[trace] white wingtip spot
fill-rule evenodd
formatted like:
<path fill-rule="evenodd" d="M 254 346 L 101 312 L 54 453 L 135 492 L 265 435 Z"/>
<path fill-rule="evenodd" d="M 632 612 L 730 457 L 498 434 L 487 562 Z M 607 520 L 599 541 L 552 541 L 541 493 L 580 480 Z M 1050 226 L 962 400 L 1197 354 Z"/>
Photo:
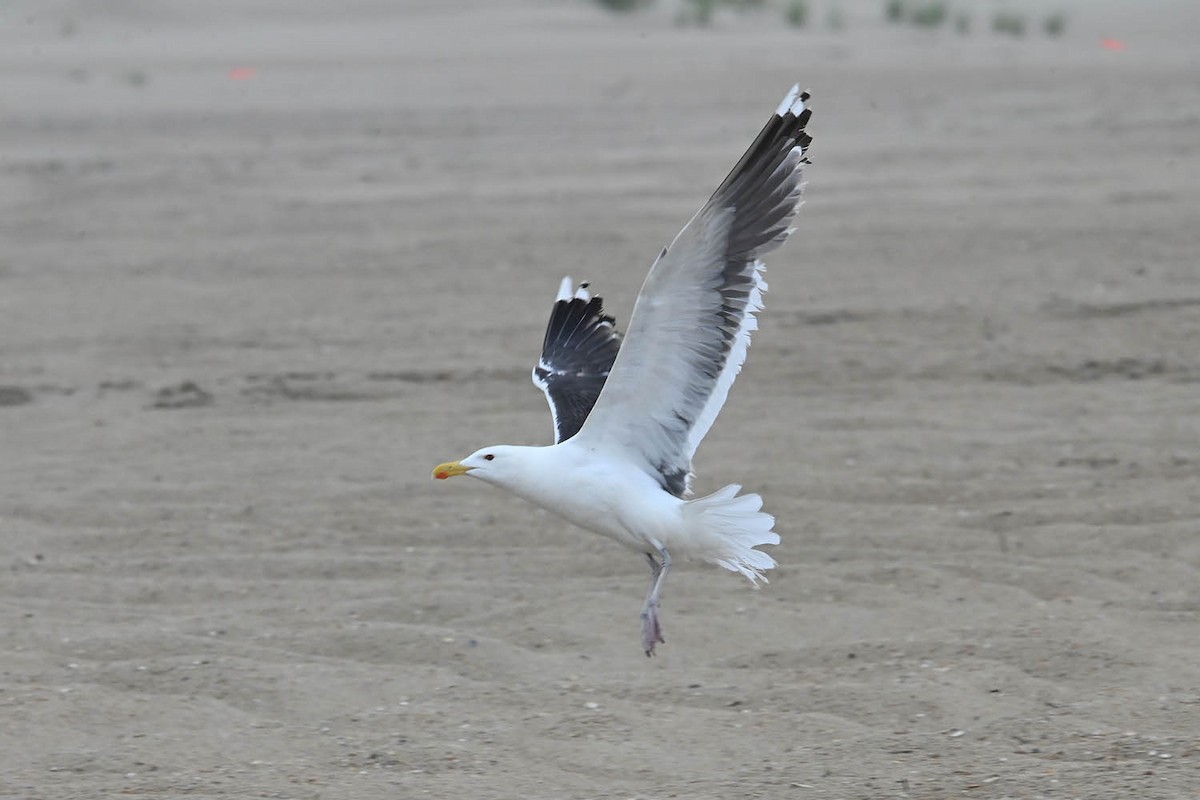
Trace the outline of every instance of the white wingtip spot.
<path fill-rule="evenodd" d="M 803 111 L 804 107 L 799 84 L 797 82 L 791 89 L 787 95 L 780 104 L 776 111 L 776 115 L 781 117 L 789 112 L 796 116 Z"/>
<path fill-rule="evenodd" d="M 557 296 L 555 301 L 567 301 L 573 298 L 589 302 L 592 296 L 589 290 L 590 284 L 586 281 L 579 284 L 578 288 L 574 288 L 574 282 L 571 276 L 565 276 L 561 281 Z"/>

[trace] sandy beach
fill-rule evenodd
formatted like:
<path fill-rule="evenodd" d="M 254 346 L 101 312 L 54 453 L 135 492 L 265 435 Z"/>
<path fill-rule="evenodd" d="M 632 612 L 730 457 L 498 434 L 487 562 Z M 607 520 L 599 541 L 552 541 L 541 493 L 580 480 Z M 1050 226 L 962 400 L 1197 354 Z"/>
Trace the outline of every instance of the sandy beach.
<path fill-rule="evenodd" d="M 841 29 L 830 29 L 820 1 L 806 30 L 781 25 L 778 11 L 719 15 L 710 29 L 676 26 L 669 3 L 635 16 L 609 16 L 587 1 L 507 0 L 503 2 L 18 0 L 0 15 L 0 798 L 641 798 L 1196 798 L 1200 789 L 1200 5 L 1182 2 L 1070 2 L 1064 35 L 1001 36 L 987 29 L 994 3 L 973 3 L 970 34 L 886 24 L 877 2 L 845 0 Z M 712 191 L 796 80 L 814 93 L 812 169 L 796 236 L 770 260 L 770 295 L 745 369 L 696 460 L 698 494 L 735 482 L 763 495 L 783 538 L 766 588 L 706 564 L 681 565 L 668 583 L 662 614 L 668 640 L 653 660 L 642 655 L 637 618 L 649 575 L 640 557 L 475 481 L 431 482 L 431 467 L 493 442 L 549 443 L 551 418 L 528 377 L 560 277 L 589 279 L 623 327 L 650 262 Z"/>

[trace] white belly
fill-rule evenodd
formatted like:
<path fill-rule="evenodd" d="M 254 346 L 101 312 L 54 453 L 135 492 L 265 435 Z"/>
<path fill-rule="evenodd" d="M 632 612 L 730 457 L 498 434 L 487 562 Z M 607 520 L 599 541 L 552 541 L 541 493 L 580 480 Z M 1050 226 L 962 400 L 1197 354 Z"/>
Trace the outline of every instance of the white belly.
<path fill-rule="evenodd" d="M 532 481 L 520 486 L 508 486 L 514 493 L 564 518 L 577 526 L 609 537 L 639 552 L 655 552 L 668 542 L 679 538 L 683 521 L 682 501 L 664 491 L 649 474 L 630 465 L 581 452 L 567 444 L 543 450 L 546 457 L 545 474 L 554 478 L 548 481 Z"/>

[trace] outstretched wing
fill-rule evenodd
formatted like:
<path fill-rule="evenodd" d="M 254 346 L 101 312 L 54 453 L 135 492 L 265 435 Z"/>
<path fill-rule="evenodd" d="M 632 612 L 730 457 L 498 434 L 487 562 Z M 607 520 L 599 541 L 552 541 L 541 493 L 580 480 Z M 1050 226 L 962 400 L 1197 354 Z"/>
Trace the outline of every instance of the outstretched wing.
<path fill-rule="evenodd" d="M 576 441 L 619 454 L 647 470 L 669 492 L 681 498 L 690 492 L 692 456 L 716 417 L 743 362 L 766 287 L 762 257 L 781 245 L 791 234 L 790 224 L 801 202 L 803 171 L 811 138 L 805 129 L 812 112 L 806 106 L 810 94 L 794 87 L 720 187 L 654 263 L 638 297 L 624 343 L 603 390 Z"/>
<path fill-rule="evenodd" d="M 602 390 L 621 345 L 621 336 L 612 317 L 604 314 L 601 298 L 590 294 L 587 282 L 574 289 L 571 277 L 564 277 L 547 326 L 541 357 L 532 374 L 533 381 L 545 394 L 554 419 L 555 442 L 560 443 L 574 436 L 584 423 Z"/>

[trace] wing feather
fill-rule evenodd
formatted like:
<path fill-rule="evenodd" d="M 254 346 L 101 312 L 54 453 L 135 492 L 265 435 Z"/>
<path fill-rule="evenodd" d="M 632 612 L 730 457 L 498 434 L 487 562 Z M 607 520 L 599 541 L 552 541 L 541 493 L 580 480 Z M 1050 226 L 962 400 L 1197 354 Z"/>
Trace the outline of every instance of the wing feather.
<path fill-rule="evenodd" d="M 812 112 L 807 105 L 810 96 L 796 86 L 714 194 L 655 261 L 637 299 L 628 331 L 603 389 L 577 437 L 581 443 L 620 452 L 655 476 L 666 491 L 682 498 L 690 492 L 692 458 L 719 411 L 744 360 L 766 287 L 762 257 L 782 244 L 792 232 L 790 225 L 801 203 L 803 171 L 811 138 L 805 129 Z"/>
<path fill-rule="evenodd" d="M 565 277 L 562 282 L 548 322 L 540 359 L 532 372 L 533 383 L 544 392 L 553 417 L 556 444 L 571 438 L 579 431 L 599 396 L 620 347 L 621 336 L 612 317 L 604 314 L 601 297 L 592 296 L 586 282 L 574 289 L 571 277 Z"/>

